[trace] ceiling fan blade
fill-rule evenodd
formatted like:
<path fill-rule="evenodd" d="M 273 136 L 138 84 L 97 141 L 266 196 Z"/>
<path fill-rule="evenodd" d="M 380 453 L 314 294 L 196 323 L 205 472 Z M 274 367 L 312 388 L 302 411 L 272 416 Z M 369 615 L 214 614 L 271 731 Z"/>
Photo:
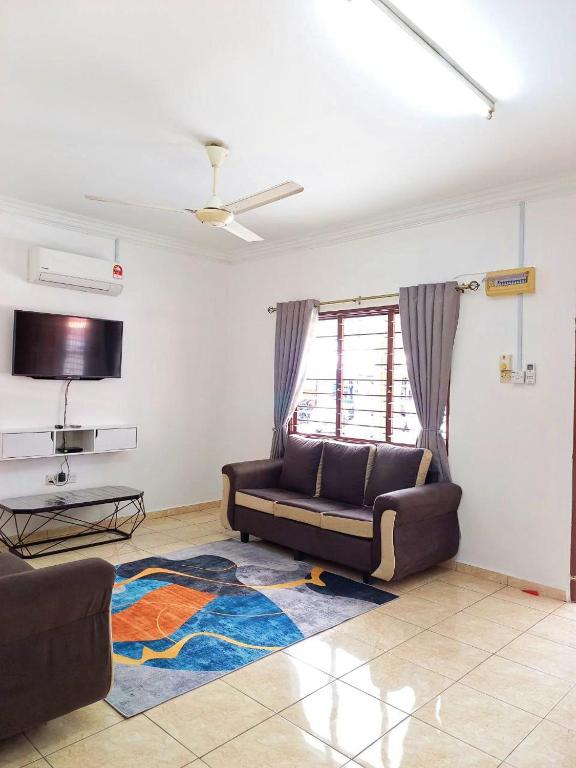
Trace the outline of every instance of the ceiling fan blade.
<path fill-rule="evenodd" d="M 164 206 L 160 206 L 141 202 L 127 201 L 112 198 L 108 198 L 91 195 L 84 195 L 85 199 L 103 203 L 109 203 L 128 206 L 135 207 L 181 213 L 195 213 L 196 211 L 192 209 L 177 209 Z"/>
<path fill-rule="evenodd" d="M 245 212 L 277 201 L 282 199 L 299 193 L 303 191 L 303 187 L 292 181 L 288 181 L 257 193 L 226 204 L 223 207 L 235 214 Z"/>
<path fill-rule="evenodd" d="M 258 235 L 234 220 L 228 225 L 222 228 L 234 235 L 248 242 L 262 241 L 264 239 Z"/>

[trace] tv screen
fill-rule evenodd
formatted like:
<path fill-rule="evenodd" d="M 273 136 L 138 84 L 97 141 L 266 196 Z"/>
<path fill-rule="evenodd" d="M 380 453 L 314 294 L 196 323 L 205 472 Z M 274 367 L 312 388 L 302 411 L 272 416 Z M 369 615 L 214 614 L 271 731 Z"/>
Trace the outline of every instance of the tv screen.
<path fill-rule="evenodd" d="M 121 376 L 123 323 L 119 321 L 15 310 L 14 317 L 12 374 L 37 378 L 56 379 L 92 379 L 117 378 Z"/>

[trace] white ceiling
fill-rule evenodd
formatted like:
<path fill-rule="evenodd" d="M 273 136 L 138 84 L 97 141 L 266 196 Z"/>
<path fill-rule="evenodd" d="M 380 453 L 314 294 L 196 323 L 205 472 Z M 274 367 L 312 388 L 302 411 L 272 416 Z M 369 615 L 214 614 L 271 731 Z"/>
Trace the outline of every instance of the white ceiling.
<path fill-rule="evenodd" d="M 576 2 L 572 0 L 395 0 L 398 5 L 499 99 L 495 118 L 488 122 L 475 112 L 466 91 L 449 74 L 367 0 L 0 0 L 0 194 L 185 240 L 206 253 L 233 258 L 257 253 L 262 244 L 245 244 L 226 233 L 204 228 L 190 216 L 105 206 L 82 199 L 85 192 L 178 207 L 198 207 L 208 198 L 210 169 L 201 144 L 209 138 L 224 141 L 232 151 L 221 175 L 221 197 L 230 201 L 290 178 L 302 184 L 305 193 L 239 217 L 242 222 L 263 236 L 268 243 L 382 215 L 388 211 L 541 176 L 572 173 L 576 168 L 576 90 L 572 83 L 576 65 Z"/>

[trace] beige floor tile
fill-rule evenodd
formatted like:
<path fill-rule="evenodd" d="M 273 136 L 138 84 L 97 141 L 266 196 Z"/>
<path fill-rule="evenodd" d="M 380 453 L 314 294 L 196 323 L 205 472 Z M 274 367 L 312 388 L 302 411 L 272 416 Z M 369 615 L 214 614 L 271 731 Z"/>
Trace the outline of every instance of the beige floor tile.
<path fill-rule="evenodd" d="M 512 587 L 505 587 L 498 592 L 498 599 L 504 600 L 528 607 L 547 613 L 554 611 L 564 605 L 563 601 L 541 596 L 537 596 L 531 595 L 519 589 Z"/>
<path fill-rule="evenodd" d="M 519 631 L 476 616 L 459 613 L 434 626 L 431 631 L 458 640 L 486 651 L 494 653 L 519 635 Z"/>
<path fill-rule="evenodd" d="M 195 756 L 156 725 L 143 716 L 138 716 L 115 725 L 105 731 L 98 733 L 50 755 L 49 760 L 53 768 L 130 768 L 181 768 L 191 762 Z"/>
<path fill-rule="evenodd" d="M 146 530 L 150 532 L 157 531 L 171 531 L 185 524 L 181 521 L 169 516 L 153 518 L 148 518 L 145 520 L 140 528 L 143 534 Z"/>
<path fill-rule="evenodd" d="M 201 756 L 251 728 L 271 716 L 273 712 L 219 679 L 189 693 L 170 700 L 147 712 L 146 715 L 195 754 Z"/>
<path fill-rule="evenodd" d="M 524 711 L 457 683 L 417 711 L 416 717 L 441 730 L 501 760 L 505 759 L 510 753 L 541 720 Z"/>
<path fill-rule="evenodd" d="M 502 585 L 491 580 L 481 578 L 457 571 L 451 571 L 445 570 L 443 574 L 439 577 L 440 581 L 459 587 L 469 589 L 485 596 L 495 593 L 502 588 Z"/>
<path fill-rule="evenodd" d="M 349 759 L 328 745 L 279 716 L 277 716 L 264 722 L 205 756 L 204 761 L 212 768 L 341 768 Z"/>
<path fill-rule="evenodd" d="M 546 718 L 552 721 L 571 730 L 576 731 L 576 688 L 573 688 L 552 710 Z"/>
<path fill-rule="evenodd" d="M 40 759 L 40 760 L 35 761 L 27 766 L 25 767 L 28 768 L 50 768 L 50 767 L 49 763 L 45 760 L 44 759 Z"/>
<path fill-rule="evenodd" d="M 336 681 L 300 701 L 282 712 L 282 716 L 301 728 L 317 737 L 339 751 L 352 757 L 360 752 L 377 739 L 404 719 L 406 714 L 371 696 L 341 681 Z"/>
<path fill-rule="evenodd" d="M 498 652 L 498 656 L 532 667 L 548 674 L 553 675 L 576 684 L 576 649 L 553 642 L 544 638 L 526 633 L 517 638 Z"/>
<path fill-rule="evenodd" d="M 538 622 L 548 614 L 528 607 L 515 604 L 508 601 L 501 600 L 496 597 L 487 597 L 465 609 L 463 613 L 478 616 L 518 630 L 525 631 Z"/>
<path fill-rule="evenodd" d="M 19 735 L 8 739 L 0 741 L 0 768 L 21 768 L 42 757 L 39 753 L 25 736 Z"/>
<path fill-rule="evenodd" d="M 382 738 L 356 757 L 356 762 L 365 768 L 498 768 L 499 760 L 486 754 L 463 742 L 439 730 L 413 718 L 407 718 Z"/>
<path fill-rule="evenodd" d="M 90 554 L 91 548 L 70 552 L 65 552 L 58 554 L 48 555 L 27 561 L 36 569 L 48 567 L 55 565 L 59 565 L 64 563 L 80 561 L 88 557 L 92 557 L 97 555 Z"/>
<path fill-rule="evenodd" d="M 350 634 L 343 632 L 340 625 L 334 629 L 323 632 L 285 649 L 286 653 L 307 663 L 335 677 L 339 677 L 381 654 L 382 649 L 368 642 L 365 642 Z"/>
<path fill-rule="evenodd" d="M 87 557 L 105 558 L 128 555 L 132 556 L 134 560 L 141 558 L 142 554 L 136 543 L 136 539 L 108 543 L 91 547 L 81 551 Z"/>
<path fill-rule="evenodd" d="M 523 665 L 494 655 L 473 670 L 461 680 L 463 684 L 490 695 L 496 698 L 540 717 L 544 717 L 551 709 L 570 690 L 571 684 L 558 678 Z"/>
<path fill-rule="evenodd" d="M 134 546 L 144 549 L 153 546 L 165 544 L 169 544 L 179 537 L 175 535 L 171 535 L 164 531 L 157 531 L 151 532 L 147 529 L 140 527 L 131 540 Z M 173 532 L 176 534 L 181 529 L 177 529 Z"/>
<path fill-rule="evenodd" d="M 104 730 L 114 724 L 123 721 L 123 717 L 105 702 L 98 702 L 89 706 L 74 711 L 28 731 L 26 735 L 39 752 L 43 755 L 47 755 L 73 743 Z"/>
<path fill-rule="evenodd" d="M 192 546 L 219 541 L 227 538 L 231 538 L 231 534 L 229 531 L 221 533 L 205 534 L 207 533 L 186 533 L 185 529 L 178 529 L 173 533 L 182 533 L 181 539 L 188 542 L 190 546 Z"/>
<path fill-rule="evenodd" d="M 385 612 L 386 614 L 423 628 L 428 628 L 454 614 L 457 609 L 446 607 L 408 594 L 390 602 L 376 609 L 377 613 Z"/>
<path fill-rule="evenodd" d="M 194 545 L 187 540 L 178 540 L 174 539 L 168 543 L 152 544 L 145 543 L 141 544 L 141 550 L 150 555 L 164 555 L 184 549 L 189 549 Z"/>
<path fill-rule="evenodd" d="M 371 695 L 377 697 L 391 705 L 407 713 L 411 713 L 453 684 L 453 680 L 437 673 L 433 672 L 404 659 L 396 657 L 390 653 L 386 653 L 356 669 L 342 678 L 346 682 Z"/>
<path fill-rule="evenodd" d="M 489 653 L 452 639 L 441 636 L 430 631 L 426 631 L 395 648 L 390 653 L 394 656 L 405 659 L 432 671 L 452 679 L 457 680 L 487 658 Z"/>
<path fill-rule="evenodd" d="M 576 625 L 574 621 L 553 614 L 548 616 L 539 622 L 530 629 L 528 633 L 537 635 L 561 644 L 576 648 Z"/>
<path fill-rule="evenodd" d="M 573 768 L 576 764 L 576 733 L 560 726 L 544 720 L 508 758 L 508 763 L 515 768 Z"/>
<path fill-rule="evenodd" d="M 143 550 L 136 550 L 133 552 L 123 554 L 109 555 L 102 558 L 113 565 L 118 566 L 129 562 L 133 562 L 150 557 L 150 553 Z"/>
<path fill-rule="evenodd" d="M 195 524 L 197 523 L 215 520 L 219 520 L 219 510 L 215 509 L 194 512 L 190 512 L 177 515 L 171 515 L 168 519 L 175 521 L 180 526 Z"/>
<path fill-rule="evenodd" d="M 563 605 L 558 608 L 554 611 L 553 615 L 558 616 L 565 619 L 569 619 L 576 622 L 576 603 L 563 603 Z"/>
<path fill-rule="evenodd" d="M 422 631 L 419 627 L 391 616 L 378 610 L 373 610 L 345 622 L 338 627 L 342 632 L 361 640 L 366 640 L 380 648 L 382 652 L 389 650 L 412 637 Z"/>
<path fill-rule="evenodd" d="M 453 586 L 442 581 L 437 580 L 411 591 L 411 595 L 458 610 L 461 610 L 478 601 L 483 598 L 479 593 L 469 589 Z"/>
<path fill-rule="evenodd" d="M 210 521 L 202 521 L 196 523 L 197 527 L 205 534 L 210 533 L 221 533 L 225 530 L 222 525 L 220 521 L 218 519 Z"/>
<path fill-rule="evenodd" d="M 404 594 L 418 587 L 440 578 L 443 572 L 443 569 L 437 568 L 431 568 L 426 571 L 407 577 L 399 581 L 389 582 L 382 582 L 386 585 L 385 588 L 394 593 L 399 594 Z"/>
<path fill-rule="evenodd" d="M 267 707 L 276 711 L 280 711 L 332 681 L 332 677 L 317 669 L 283 652 L 272 654 L 259 661 L 231 673 L 224 678 L 226 682 Z"/>

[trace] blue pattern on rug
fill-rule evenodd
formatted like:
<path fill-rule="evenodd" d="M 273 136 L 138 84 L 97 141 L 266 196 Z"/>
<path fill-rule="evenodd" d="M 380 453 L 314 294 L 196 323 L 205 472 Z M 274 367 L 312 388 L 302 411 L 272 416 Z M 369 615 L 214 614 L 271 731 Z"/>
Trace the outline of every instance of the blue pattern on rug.
<path fill-rule="evenodd" d="M 112 622 L 114 645 L 115 683 L 107 700 L 125 716 L 134 715 L 229 672 L 394 599 L 395 595 L 269 551 L 263 546 L 226 540 L 159 557 L 151 557 L 118 566 L 112 605 Z"/>

